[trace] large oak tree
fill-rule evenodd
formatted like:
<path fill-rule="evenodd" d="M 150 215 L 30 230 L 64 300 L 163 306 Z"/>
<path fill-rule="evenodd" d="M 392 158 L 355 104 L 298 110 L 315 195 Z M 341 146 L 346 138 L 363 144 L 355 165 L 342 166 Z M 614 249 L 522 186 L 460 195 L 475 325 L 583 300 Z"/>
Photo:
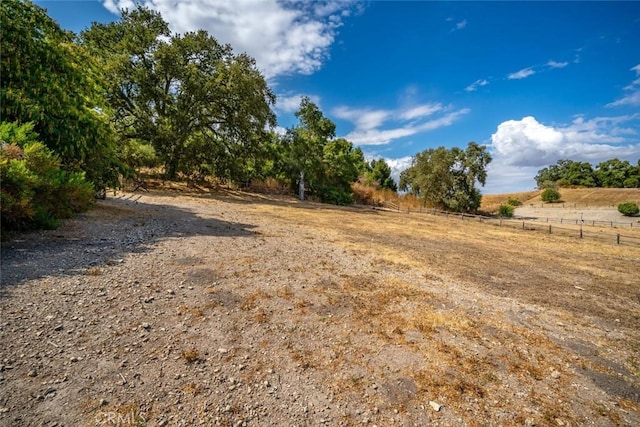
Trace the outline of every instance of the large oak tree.
<path fill-rule="evenodd" d="M 275 97 L 257 68 L 254 60 L 245 54 L 235 55 L 230 46 L 220 44 L 204 30 L 183 34 L 172 34 L 160 14 L 142 7 L 129 11 L 123 11 L 121 21 L 107 24 L 95 24 L 81 34 L 83 45 L 104 58 L 104 71 L 110 83 L 107 93 L 118 130 L 124 138 L 144 141 L 152 145 L 164 164 L 167 177 L 173 179 L 180 171 L 188 175 L 206 164 L 212 173 L 225 174 L 229 177 L 242 168 L 237 165 L 249 156 L 254 144 L 264 136 L 266 127 L 275 125 L 275 116 L 271 109 Z"/>
<path fill-rule="evenodd" d="M 481 199 L 481 193 L 476 187 L 477 183 L 484 186 L 487 177 L 486 168 L 491 161 L 491 157 L 485 146 L 481 146 L 474 142 L 470 142 L 465 150 L 456 147 L 449 149 L 442 147 L 434 149 L 428 149 L 414 156 L 412 162 L 412 166 L 401 173 L 400 180 L 400 190 L 408 191 L 421 198 L 424 204 L 431 206 L 459 212 L 475 212 L 480 207 Z"/>

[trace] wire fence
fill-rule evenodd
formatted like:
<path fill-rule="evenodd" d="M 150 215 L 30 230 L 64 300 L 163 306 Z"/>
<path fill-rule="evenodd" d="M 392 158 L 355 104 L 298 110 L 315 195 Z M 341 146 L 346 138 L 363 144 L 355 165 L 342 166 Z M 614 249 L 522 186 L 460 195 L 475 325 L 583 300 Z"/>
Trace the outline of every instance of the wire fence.
<path fill-rule="evenodd" d="M 561 218 L 539 217 L 514 216 L 514 219 L 550 223 L 568 224 L 581 225 L 600 226 L 614 228 L 634 228 L 634 223 L 632 221 L 626 222 L 616 221 L 596 220 L 572 218 Z M 636 223 L 635 228 L 640 229 L 640 223 Z"/>
<path fill-rule="evenodd" d="M 428 208 L 410 209 L 411 208 L 401 209 L 394 203 L 385 203 L 384 207 L 388 209 L 403 213 L 420 213 L 451 218 L 458 218 L 462 221 L 476 221 L 490 225 L 544 233 L 582 239 L 588 239 L 605 243 L 640 247 L 640 225 L 636 224 L 635 229 L 632 223 L 627 222 L 621 223 L 609 221 L 585 220 L 567 220 L 548 218 L 543 219 L 530 217 L 524 218 L 509 218 L 493 217 L 463 213 L 457 213 Z M 611 231 L 610 228 L 627 230 L 627 232 Z"/>

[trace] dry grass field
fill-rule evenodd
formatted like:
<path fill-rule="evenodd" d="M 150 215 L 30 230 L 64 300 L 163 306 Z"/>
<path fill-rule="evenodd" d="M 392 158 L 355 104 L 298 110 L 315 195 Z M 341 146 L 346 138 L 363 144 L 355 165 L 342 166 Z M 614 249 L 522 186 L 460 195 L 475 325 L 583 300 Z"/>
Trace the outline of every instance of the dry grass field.
<path fill-rule="evenodd" d="M 640 189 L 610 188 L 560 188 L 559 191 L 561 195 L 561 203 L 556 203 L 555 206 L 562 206 L 563 202 L 568 207 L 570 206 L 600 208 L 605 208 L 615 207 L 619 204 L 625 202 L 635 202 L 640 204 Z M 540 197 L 542 191 L 536 190 L 534 191 L 493 195 L 484 195 L 482 200 L 481 211 L 492 213 L 496 213 L 500 205 L 505 204 L 511 199 L 516 199 L 520 201 L 525 205 L 539 205 L 543 203 Z"/>
<path fill-rule="evenodd" d="M 121 293 L 158 289 L 155 300 L 140 304 L 161 315 L 146 321 L 148 314 L 127 310 L 127 318 L 108 329 L 110 347 L 102 346 L 99 356 L 86 349 L 83 361 L 125 359 L 130 363 L 112 371 L 102 365 L 92 378 L 120 374 L 137 387 L 105 398 L 104 409 L 136 408 L 149 425 L 174 425 L 179 422 L 230 425 L 306 425 L 577 426 L 640 426 L 640 248 L 577 239 L 425 214 L 336 207 L 296 201 L 290 198 L 229 192 L 212 194 L 153 193 L 145 193 L 135 204 L 109 200 L 87 216 L 87 221 L 112 221 L 115 212 L 138 223 L 155 221 L 182 224 L 169 215 L 174 208 L 189 218 L 183 232 L 153 241 L 145 251 L 124 254 L 122 263 L 87 270 L 82 287 L 104 293 L 115 283 Z M 41 339 L 15 336 L 16 323 L 36 309 L 18 304 L 29 297 L 37 307 L 42 287 L 63 289 L 63 279 L 41 277 L 7 288 L 0 302 L 5 326 L 0 330 L 3 343 L 13 341 L 12 353 L 26 352 Z M 108 389 L 79 379 L 83 394 L 80 406 L 67 405 L 59 420 L 90 419 Z M 15 360 L 0 382 L 0 395 L 28 393 L 33 380 Z M 0 415 L 0 425 L 11 425 L 12 419 L 46 420 L 38 406 L 15 406 L 8 398 Z M 111 302 L 99 310 L 102 317 L 118 319 L 126 310 Z M 150 324 L 128 338 L 127 325 Z M 69 376 L 83 363 L 69 364 L 65 354 Z M 16 359 L 3 350 L 0 359 Z M 151 264 L 168 270 L 145 270 Z M 80 239 L 76 228 L 71 228 L 74 240 Z M 228 234 L 239 227 L 243 234 Z M 155 356 L 144 360 L 144 351 Z M 156 397 L 162 389 L 166 400 Z"/>

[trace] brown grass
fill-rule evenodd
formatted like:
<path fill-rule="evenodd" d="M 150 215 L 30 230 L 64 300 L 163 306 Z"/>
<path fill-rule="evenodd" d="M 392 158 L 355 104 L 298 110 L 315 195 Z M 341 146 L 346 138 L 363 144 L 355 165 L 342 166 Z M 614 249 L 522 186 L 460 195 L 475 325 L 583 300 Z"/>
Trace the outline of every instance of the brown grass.
<path fill-rule="evenodd" d="M 500 206 L 508 203 L 509 200 L 518 200 L 524 204 L 537 197 L 541 191 L 536 191 L 508 193 L 492 195 L 483 195 L 481 202 L 480 211 L 493 214 L 498 212 Z"/>
<path fill-rule="evenodd" d="M 640 203 L 640 189 L 612 188 L 560 188 L 561 200 L 567 203 L 575 203 L 582 206 L 607 207 L 616 206 L 621 203 L 631 201 Z M 527 201 L 529 203 L 541 203 L 539 195 Z"/>
<path fill-rule="evenodd" d="M 185 360 L 187 364 L 191 364 L 199 360 L 199 355 L 200 357 L 199 351 L 195 348 L 188 348 L 190 349 L 183 350 L 181 353 L 181 357 Z"/>

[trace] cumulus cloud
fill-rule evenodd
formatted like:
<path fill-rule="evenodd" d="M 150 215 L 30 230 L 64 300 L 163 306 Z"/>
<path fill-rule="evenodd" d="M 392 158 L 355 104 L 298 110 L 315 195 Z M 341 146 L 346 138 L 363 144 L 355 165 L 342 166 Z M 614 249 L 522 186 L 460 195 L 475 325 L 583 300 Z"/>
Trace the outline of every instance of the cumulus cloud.
<path fill-rule="evenodd" d="M 413 158 L 414 157 L 410 156 L 403 157 L 394 159 L 390 158 L 383 158 L 390 167 L 392 177 L 398 184 L 400 179 L 399 179 L 401 172 L 410 167 L 412 163 Z"/>
<path fill-rule="evenodd" d="M 354 129 L 344 137 L 357 145 L 383 145 L 388 144 L 394 140 L 451 125 L 462 116 L 468 113 L 470 109 L 462 109 L 449 112 L 435 118 L 429 118 L 435 114 L 446 110 L 441 104 L 437 103 L 419 105 L 395 110 L 365 109 L 352 108 L 344 106 L 335 108 L 332 112 L 338 118 L 354 123 Z M 392 122 L 390 126 L 382 128 L 387 122 Z"/>
<path fill-rule="evenodd" d="M 329 50 L 344 19 L 360 7 L 358 2 L 347 0 L 333 0 L 310 2 L 267 0 L 184 0 L 177 2 L 173 0 L 104 0 L 103 5 L 109 10 L 118 14 L 120 9 L 131 9 L 138 3 L 160 12 L 175 33 L 183 33 L 203 28 L 221 42 L 231 44 L 236 52 L 246 52 L 256 59 L 258 66 L 267 78 L 290 74 L 311 74 L 320 68 L 329 55 Z"/>
<path fill-rule="evenodd" d="M 507 78 L 511 80 L 518 79 L 523 79 L 535 74 L 535 71 L 530 67 L 528 67 L 515 72 L 508 75 Z"/>
<path fill-rule="evenodd" d="M 630 106 L 636 106 L 640 105 L 640 64 L 639 64 L 630 69 L 636 73 L 636 79 L 629 85 L 624 88 L 626 95 L 619 99 L 615 101 L 608 104 L 607 103 L 607 107 Z"/>
<path fill-rule="evenodd" d="M 479 87 L 481 87 L 485 86 L 489 84 L 489 81 L 485 79 L 479 79 L 474 82 L 470 85 L 465 88 L 465 91 L 470 92 L 476 91 Z"/>
<path fill-rule="evenodd" d="M 491 137 L 491 149 L 495 157 L 504 165 L 524 167 L 539 167 L 555 163 L 558 159 L 568 158 L 574 160 L 597 162 L 614 157 L 640 157 L 640 144 L 633 128 L 623 127 L 623 123 L 640 120 L 640 114 L 612 117 L 603 117 L 586 120 L 582 117 L 578 117 L 568 126 L 551 126 L 540 123 L 533 117 L 525 117 L 520 120 L 509 120 L 499 124 L 496 131 Z M 635 140 L 628 138 L 629 134 L 635 136 Z"/>
<path fill-rule="evenodd" d="M 488 180 L 483 192 L 489 194 L 530 190 L 535 187 L 534 177 L 541 168 L 555 163 L 561 159 L 569 159 L 577 161 L 585 161 L 595 164 L 615 157 L 632 160 L 640 157 L 640 139 L 633 123 L 640 122 L 640 113 L 611 117 L 600 117 L 588 120 L 581 116 L 576 117 L 569 125 L 548 125 L 538 122 L 533 116 L 525 117 L 519 120 L 508 120 L 499 124 L 496 131 L 491 137 L 489 148 L 494 160 L 488 166 Z"/>

